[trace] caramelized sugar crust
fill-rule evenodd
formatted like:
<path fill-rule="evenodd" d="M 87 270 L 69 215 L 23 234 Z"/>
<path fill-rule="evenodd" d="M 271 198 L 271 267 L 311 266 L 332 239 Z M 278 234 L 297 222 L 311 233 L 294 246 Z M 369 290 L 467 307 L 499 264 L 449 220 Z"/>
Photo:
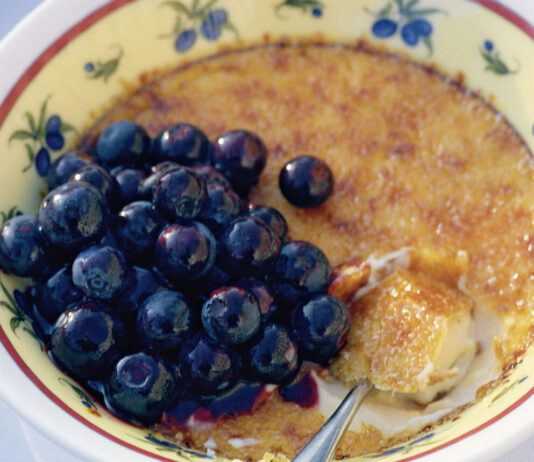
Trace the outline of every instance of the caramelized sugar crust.
<path fill-rule="evenodd" d="M 405 247 L 439 249 L 452 253 L 465 249 L 471 258 L 465 281 L 467 290 L 507 320 L 507 335 L 496 344 L 504 367 L 511 365 L 531 342 L 534 307 L 534 181 L 531 155 L 513 129 L 480 98 L 430 69 L 364 47 L 311 45 L 307 46 L 264 46 L 240 52 L 230 52 L 163 74 L 120 102 L 92 128 L 80 145 L 87 146 L 110 121 L 124 118 L 140 122 L 153 137 L 168 124 L 185 121 L 198 125 L 213 139 L 227 129 L 243 128 L 254 131 L 265 141 L 269 152 L 268 164 L 251 201 L 274 206 L 286 216 L 292 239 L 307 239 L 323 249 L 334 266 L 357 256 L 379 255 Z M 284 200 L 278 188 L 278 172 L 289 159 L 308 152 L 327 161 L 335 176 L 335 190 L 327 202 L 315 210 L 299 210 Z M 299 437 L 280 431 L 295 410 L 291 404 L 279 402 L 268 419 L 274 429 L 265 447 L 285 449 L 300 446 L 316 429 L 320 420 L 315 410 L 299 410 Z M 263 423 L 259 413 L 221 424 L 209 431 L 228 435 Z M 358 454 L 380 445 L 379 439 L 347 436 L 355 439 L 347 454 Z M 239 450 L 241 458 L 257 456 L 253 445 Z M 205 436 L 191 435 L 190 444 L 201 449 Z M 237 453 L 221 443 L 222 454 L 233 456 Z M 317 421 L 317 425 L 301 425 Z"/>

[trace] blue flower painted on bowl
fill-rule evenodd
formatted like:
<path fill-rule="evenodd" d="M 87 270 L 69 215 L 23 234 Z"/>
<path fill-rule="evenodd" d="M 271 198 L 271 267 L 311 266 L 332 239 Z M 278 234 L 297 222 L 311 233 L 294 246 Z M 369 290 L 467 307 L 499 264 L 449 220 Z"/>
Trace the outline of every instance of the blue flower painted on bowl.
<path fill-rule="evenodd" d="M 175 24 L 171 33 L 161 37 L 174 37 L 174 48 L 181 53 L 185 53 L 193 47 L 200 36 L 209 41 L 215 41 L 220 38 L 224 30 L 228 30 L 232 32 L 237 36 L 238 34 L 237 30 L 230 21 L 228 13 L 224 8 L 213 8 L 218 0 L 209 0 L 205 2 L 193 0 L 188 7 L 185 2 L 176 0 L 171 0 L 162 2 L 162 6 L 166 6 L 175 10 L 176 14 Z"/>
<path fill-rule="evenodd" d="M 421 43 L 427 48 L 429 55 L 432 54 L 433 48 L 431 37 L 434 29 L 427 16 L 437 13 L 443 13 L 445 12 L 437 8 L 427 8 L 419 6 L 419 0 L 396 0 L 389 2 L 381 9 L 377 12 L 373 12 L 367 9 L 365 10 L 376 18 L 371 27 L 371 32 L 376 38 L 385 39 L 392 37 L 400 30 L 400 35 L 404 43 L 410 47 L 415 47 Z"/>
<path fill-rule="evenodd" d="M 497 75 L 505 75 L 512 74 L 516 73 L 519 69 L 519 64 L 516 59 L 516 64 L 515 69 L 512 69 L 501 59 L 500 54 L 495 48 L 494 43 L 490 40 L 486 39 L 480 48 L 480 53 L 486 64 L 485 70 L 492 72 Z"/>
<path fill-rule="evenodd" d="M 322 2 L 318 0 L 284 0 L 276 5 L 275 10 L 276 14 L 280 17 L 280 10 L 285 8 L 289 8 L 300 9 L 304 13 L 310 13 L 313 17 L 318 18 L 322 17 L 324 8 L 324 6 Z"/>
<path fill-rule="evenodd" d="M 63 121 L 59 115 L 55 114 L 47 116 L 48 103 L 49 97 L 42 104 L 36 117 L 28 110 L 24 114 L 27 123 L 27 127 L 14 131 L 9 138 L 9 143 L 16 141 L 24 142 L 24 147 L 29 161 L 27 165 L 23 168 L 23 172 L 28 171 L 34 163 L 38 174 L 41 176 L 46 176 L 51 164 L 50 153 L 56 151 L 62 150 L 65 144 L 65 134 L 76 130 L 73 126 Z"/>

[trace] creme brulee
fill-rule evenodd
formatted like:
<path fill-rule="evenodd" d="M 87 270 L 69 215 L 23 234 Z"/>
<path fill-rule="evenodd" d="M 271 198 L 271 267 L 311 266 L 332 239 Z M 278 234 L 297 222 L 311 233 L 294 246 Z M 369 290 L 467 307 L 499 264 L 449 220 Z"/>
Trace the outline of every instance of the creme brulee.
<path fill-rule="evenodd" d="M 480 97 L 428 67 L 408 62 L 400 57 L 358 46 L 312 44 L 297 46 L 261 46 L 242 51 L 228 52 L 163 73 L 120 101 L 91 128 L 80 144 L 88 150 L 98 133 L 113 120 L 128 119 L 141 124 L 152 136 L 171 123 L 186 122 L 199 126 L 212 140 L 227 129 L 244 128 L 259 134 L 269 149 L 268 164 L 251 196 L 251 202 L 270 205 L 281 211 L 289 223 L 290 238 L 308 240 L 323 249 L 334 267 L 357 256 L 371 263 L 375 275 L 387 268 L 349 304 L 351 310 L 369 310 L 377 301 L 386 302 L 396 288 L 416 285 L 424 291 L 440 290 L 443 303 L 458 303 L 457 315 L 423 299 L 419 305 L 437 313 L 450 335 L 443 337 L 440 351 L 431 350 L 433 373 L 420 378 L 428 385 L 457 377 L 454 382 L 430 395 L 411 396 L 409 385 L 400 395 L 378 390 L 369 397 L 338 450 L 338 456 L 353 456 L 383 447 L 396 438 L 409 435 L 481 396 L 484 385 L 514 364 L 532 341 L 534 260 L 534 171 L 531 153 L 508 122 Z M 276 392 L 250 413 L 230 418 L 222 417 L 210 425 L 160 429 L 195 448 L 242 459 L 259 459 L 267 451 L 293 456 L 319 428 L 347 390 L 342 383 L 346 365 L 357 377 L 385 372 L 366 365 L 351 370 L 352 361 L 315 375 L 319 385 L 319 405 L 308 409 L 281 399 Z M 305 211 L 291 206 L 278 191 L 278 175 L 283 164 L 299 154 L 311 154 L 325 160 L 334 172 L 335 186 L 332 196 L 319 208 Z M 409 249 L 427 249 L 445 256 L 419 273 L 414 262 L 410 267 Z M 452 257 L 462 251 L 468 258 L 465 268 L 451 280 Z M 413 335 L 431 331 L 416 327 Z M 347 361 L 348 350 L 342 353 L 340 361 Z"/>

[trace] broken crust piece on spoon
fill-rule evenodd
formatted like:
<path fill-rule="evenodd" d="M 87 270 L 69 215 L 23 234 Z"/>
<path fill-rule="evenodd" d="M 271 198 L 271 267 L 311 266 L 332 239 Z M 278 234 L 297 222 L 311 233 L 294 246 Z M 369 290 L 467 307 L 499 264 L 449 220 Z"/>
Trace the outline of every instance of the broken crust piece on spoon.
<path fill-rule="evenodd" d="M 347 300 L 347 293 L 339 293 L 348 303 L 352 326 L 347 345 L 331 368 L 333 375 L 349 386 L 354 386 L 359 380 L 366 379 L 380 390 L 404 393 L 419 404 L 427 404 L 462 380 L 476 352 L 472 315 L 474 302 L 468 294 L 461 289 L 463 277 L 468 268 L 468 256 L 464 251 L 450 256 L 431 249 L 416 250 L 404 249 L 379 260 L 373 259 L 360 263 L 356 260 L 339 268 L 335 275 L 340 288 L 350 285 L 356 289 L 351 300 Z M 334 294 L 336 285 L 332 285 Z"/>

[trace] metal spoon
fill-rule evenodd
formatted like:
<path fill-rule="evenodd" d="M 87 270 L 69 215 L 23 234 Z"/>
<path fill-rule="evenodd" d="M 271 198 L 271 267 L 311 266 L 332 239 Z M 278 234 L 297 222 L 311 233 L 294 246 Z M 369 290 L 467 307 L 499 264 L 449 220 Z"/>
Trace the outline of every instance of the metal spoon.
<path fill-rule="evenodd" d="M 332 460 L 336 449 L 343 435 L 352 421 L 354 416 L 364 399 L 373 388 L 371 383 L 363 381 L 351 389 L 347 395 L 333 414 L 317 433 L 297 455 L 292 462 L 328 462 Z"/>

